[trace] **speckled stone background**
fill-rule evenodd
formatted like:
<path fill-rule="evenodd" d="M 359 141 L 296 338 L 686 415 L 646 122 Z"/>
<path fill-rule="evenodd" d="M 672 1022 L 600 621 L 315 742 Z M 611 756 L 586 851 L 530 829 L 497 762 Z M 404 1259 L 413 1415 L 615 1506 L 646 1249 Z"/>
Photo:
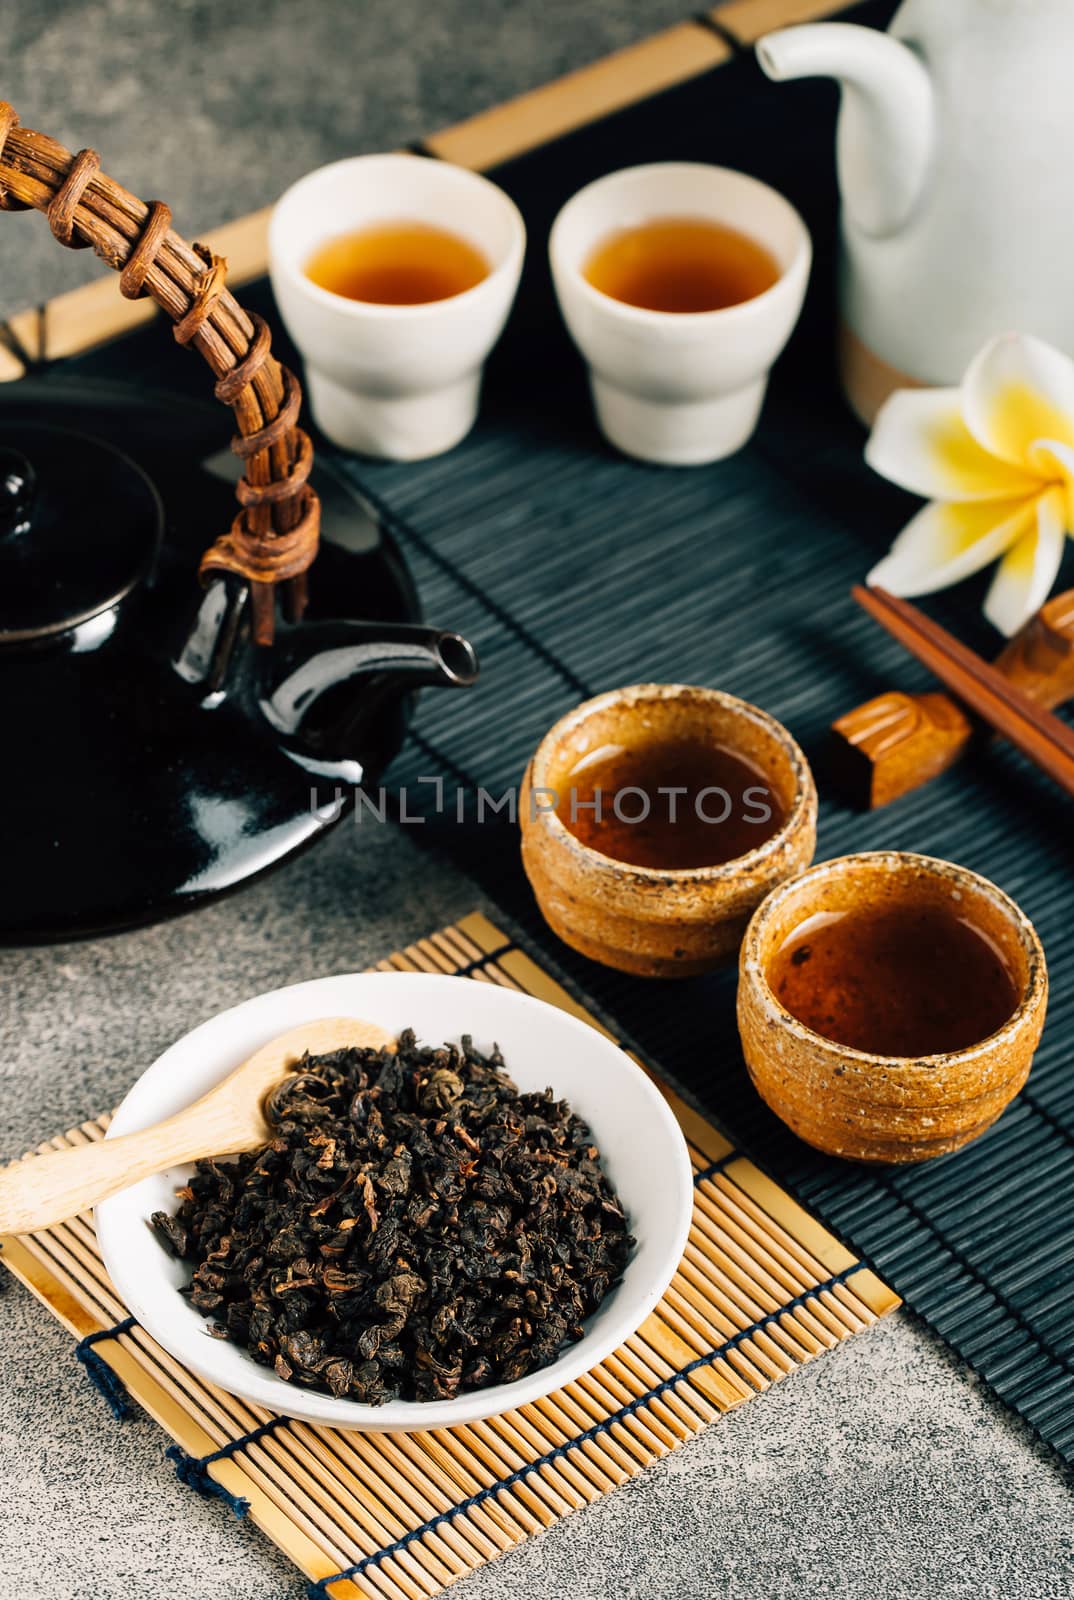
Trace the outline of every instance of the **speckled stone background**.
<path fill-rule="evenodd" d="M 1068 1475 L 924 1330 L 900 1314 L 749 1403 L 625 1489 L 457 1586 L 459 1600 L 776 1600 L 803 1593 L 849 1600 L 1065 1600 L 1074 1593 L 1074 1536 Z M 166 196 L 181 228 L 193 233 L 267 203 L 304 170 L 340 155 L 405 143 L 681 18 L 681 0 L 361 0 L 270 0 L 262 5 L 145 0 L 0 0 L 0 90 L 28 124 L 104 152 L 107 168 L 141 194 Z M 117 1102 L 144 1065 L 182 1031 L 237 999 L 284 982 L 357 967 L 476 906 L 498 915 L 476 888 L 397 829 L 346 828 L 266 882 L 182 921 L 99 942 L 0 954 L 0 1156 L 17 1154 L 40 1138 Z M 258 1533 L 181 1487 L 164 1458 L 165 1438 L 147 1418 L 115 1425 L 73 1360 L 70 1340 L 22 1289 L 4 1280 L 0 1293 L 0 1600 L 282 1600 L 303 1593 L 298 1574 Z M 84 255 L 59 250 L 39 217 L 0 217 L 0 316 L 66 289 L 102 270 Z"/>

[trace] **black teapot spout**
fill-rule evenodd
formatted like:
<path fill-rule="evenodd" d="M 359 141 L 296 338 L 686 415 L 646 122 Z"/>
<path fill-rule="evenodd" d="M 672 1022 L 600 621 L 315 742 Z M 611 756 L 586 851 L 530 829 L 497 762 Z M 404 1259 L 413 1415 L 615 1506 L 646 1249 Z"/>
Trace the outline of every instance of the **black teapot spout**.
<path fill-rule="evenodd" d="M 406 710 L 410 692 L 419 687 L 465 688 L 475 683 L 480 667 L 472 644 L 456 632 L 421 625 L 352 621 L 308 622 L 280 633 L 262 668 L 261 713 L 285 753 L 315 774 L 361 782 L 385 720 Z"/>

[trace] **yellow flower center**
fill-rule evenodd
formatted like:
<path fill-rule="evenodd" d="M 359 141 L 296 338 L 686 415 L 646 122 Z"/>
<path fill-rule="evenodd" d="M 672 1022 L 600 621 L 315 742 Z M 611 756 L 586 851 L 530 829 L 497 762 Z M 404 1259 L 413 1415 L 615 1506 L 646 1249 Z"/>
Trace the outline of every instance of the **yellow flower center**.
<path fill-rule="evenodd" d="M 990 420 L 990 436 L 998 453 L 1008 460 L 1017 460 L 1050 483 L 1064 484 L 1071 474 L 1053 451 L 1039 448 L 1042 442 L 1055 441 L 1074 449 L 1074 421 L 1040 392 L 1024 382 L 1012 382 L 998 393 Z"/>

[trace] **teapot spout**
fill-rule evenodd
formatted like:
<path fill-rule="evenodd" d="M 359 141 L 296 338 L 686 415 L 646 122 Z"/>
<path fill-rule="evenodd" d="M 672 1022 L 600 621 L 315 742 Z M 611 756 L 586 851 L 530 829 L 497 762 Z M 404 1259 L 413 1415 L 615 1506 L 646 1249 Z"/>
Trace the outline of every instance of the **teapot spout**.
<path fill-rule="evenodd" d="M 763 37 L 755 47 L 761 67 L 774 82 L 819 75 L 836 77 L 843 90 L 837 137 L 837 155 L 841 193 L 848 221 L 863 233 L 876 238 L 894 234 L 909 220 L 925 189 L 933 144 L 933 89 L 926 67 L 912 49 L 888 33 L 855 24 L 822 23 L 783 29 Z"/>
<path fill-rule="evenodd" d="M 423 686 L 466 688 L 475 682 L 480 669 L 473 646 L 456 632 L 418 625 L 338 621 L 301 624 L 278 637 L 260 696 L 260 710 L 284 751 L 311 772 L 361 783 L 378 720 L 405 701 L 410 690 Z"/>

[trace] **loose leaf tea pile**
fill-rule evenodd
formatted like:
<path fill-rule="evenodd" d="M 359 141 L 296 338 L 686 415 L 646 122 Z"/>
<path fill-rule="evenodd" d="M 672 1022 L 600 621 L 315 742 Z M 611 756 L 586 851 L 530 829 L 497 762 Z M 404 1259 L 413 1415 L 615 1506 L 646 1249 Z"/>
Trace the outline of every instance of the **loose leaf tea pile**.
<path fill-rule="evenodd" d="M 421 1048 L 408 1029 L 393 1052 L 350 1048 L 306 1059 L 271 1094 L 266 1109 L 276 1136 L 267 1146 L 230 1161 L 199 1161 L 174 1217 L 159 1211 L 151 1220 L 173 1252 L 195 1266 L 188 1297 L 211 1321 L 211 1332 L 237 1342 L 282 1378 L 366 1403 L 450 1398 L 464 1390 L 512 1381 L 553 1361 L 618 1280 L 633 1248 L 622 1206 L 604 1173 L 588 1126 L 550 1092 L 519 1094 L 498 1051 L 486 1059 L 464 1037 L 461 1047 Z"/>

